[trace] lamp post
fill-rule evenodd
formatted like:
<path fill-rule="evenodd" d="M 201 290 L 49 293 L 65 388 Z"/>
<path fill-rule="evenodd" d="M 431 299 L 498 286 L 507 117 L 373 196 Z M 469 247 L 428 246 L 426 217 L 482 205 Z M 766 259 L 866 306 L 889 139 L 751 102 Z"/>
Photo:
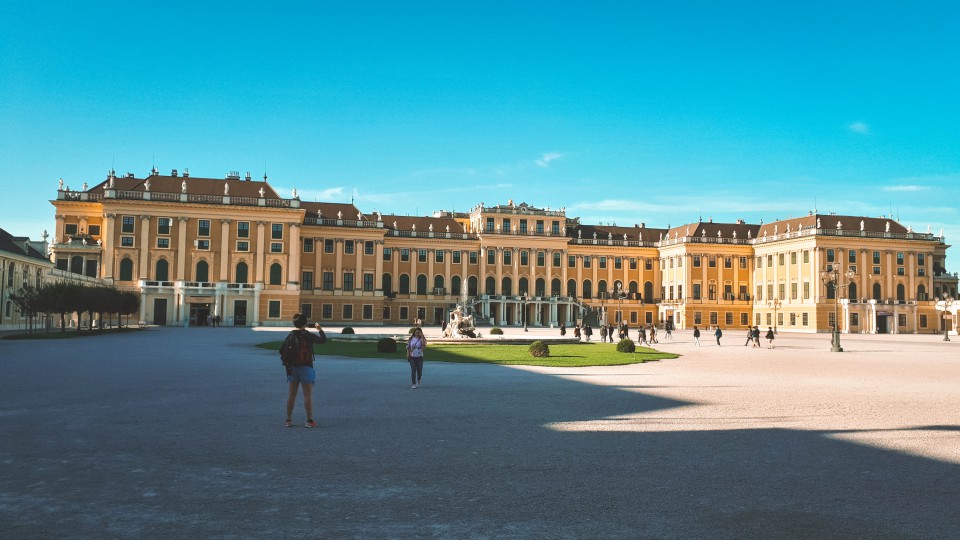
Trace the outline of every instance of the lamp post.
<path fill-rule="evenodd" d="M 948 311 L 949 305 L 955 300 L 946 293 L 943 293 L 942 297 L 942 301 L 938 301 L 936 308 L 943 311 L 942 318 L 943 333 L 944 335 L 943 341 L 948 342 L 950 341 L 948 333 L 947 324 Z"/>
<path fill-rule="evenodd" d="M 768 306 L 774 310 L 774 320 L 773 329 L 775 334 L 777 334 L 777 325 L 778 321 L 777 314 L 778 310 L 782 305 L 781 299 L 776 298 L 767 302 Z"/>
<path fill-rule="evenodd" d="M 839 317 L 839 288 L 853 282 L 856 276 L 855 272 L 849 271 L 841 274 L 838 266 L 834 266 L 832 270 L 823 270 L 820 275 L 824 284 L 832 283 L 834 293 L 835 305 L 834 320 L 831 344 L 831 352 L 843 352 L 840 342 Z M 841 277 L 845 279 L 841 283 Z"/>
<path fill-rule="evenodd" d="M 622 323 L 621 305 L 624 295 L 622 291 L 622 283 L 617 282 L 615 289 L 615 294 L 618 302 L 618 306 L 616 318 L 618 325 Z"/>
<path fill-rule="evenodd" d="M 528 332 L 527 320 L 526 316 L 527 306 L 527 294 L 525 293 L 521 296 L 522 304 L 522 311 L 521 316 L 523 327 L 525 332 Z"/>

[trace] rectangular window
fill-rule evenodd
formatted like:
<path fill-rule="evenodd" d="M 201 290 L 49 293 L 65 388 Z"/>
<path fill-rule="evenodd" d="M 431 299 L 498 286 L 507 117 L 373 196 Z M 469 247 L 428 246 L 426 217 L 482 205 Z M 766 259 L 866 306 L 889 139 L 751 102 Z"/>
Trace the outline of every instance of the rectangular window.
<path fill-rule="evenodd" d="M 574 255 L 569 255 L 568 258 L 568 267 L 571 268 L 575 268 L 576 266 L 576 256 Z"/>
<path fill-rule="evenodd" d="M 344 240 L 344 254 L 351 255 L 355 253 L 355 242 L 352 240 Z"/>
<path fill-rule="evenodd" d="M 364 255 L 374 255 L 375 251 L 374 250 L 374 245 L 375 245 L 373 241 L 365 241 L 364 244 Z"/>
<path fill-rule="evenodd" d="M 503 264 L 507 266 L 512 265 L 512 250 L 506 248 L 503 252 Z"/>
<path fill-rule="evenodd" d="M 327 291 L 332 291 L 334 287 L 334 277 L 333 272 L 326 271 L 322 273 L 322 290 Z"/>
<path fill-rule="evenodd" d="M 591 262 L 591 257 L 587 255 L 586 255 L 584 256 L 583 257 L 583 267 L 586 268 L 591 268 L 592 260 Z"/>
<path fill-rule="evenodd" d="M 637 259 L 635 258 L 630 258 L 629 263 L 629 269 L 632 270 L 636 270 L 637 268 Z"/>
<path fill-rule="evenodd" d="M 636 311 L 631 311 L 630 314 L 630 323 L 635 325 L 638 321 L 638 315 Z"/>
<path fill-rule="evenodd" d="M 652 270 L 652 264 L 653 264 L 651 259 L 645 259 L 644 264 L 644 269 L 647 270 Z"/>
<path fill-rule="evenodd" d="M 755 322 L 754 324 L 758 326 L 762 323 L 762 316 L 760 313 L 756 313 L 755 316 Z"/>
<path fill-rule="evenodd" d="M 724 268 L 731 269 L 732 269 L 732 258 L 730 257 L 725 257 L 724 260 Z"/>
<path fill-rule="evenodd" d="M 363 290 L 366 292 L 372 292 L 374 289 L 374 273 L 363 273 Z"/>
<path fill-rule="evenodd" d="M 354 288 L 354 272 L 343 272 L 343 291 L 352 291 Z"/>
<path fill-rule="evenodd" d="M 236 246 L 236 251 L 241 252 L 248 252 L 249 250 L 249 242 L 247 241 L 237 241 Z"/>
<path fill-rule="evenodd" d="M 162 235 L 169 235 L 171 229 L 172 219 L 168 217 L 162 217 L 158 218 L 157 225 L 157 234 Z"/>
<path fill-rule="evenodd" d="M 479 257 L 479 253 L 475 251 L 470 251 L 469 254 L 469 264 L 474 265 L 478 264 Z"/>
<path fill-rule="evenodd" d="M 725 325 L 730 326 L 732 326 L 734 322 L 734 314 L 731 312 L 725 312 Z"/>
<path fill-rule="evenodd" d="M 806 300 L 810 298 L 810 283 L 808 282 L 804 282 L 803 285 L 803 299 L 805 299 Z"/>
<path fill-rule="evenodd" d="M 486 253 L 487 257 L 487 263 L 488 265 L 492 265 L 496 264 L 496 252 L 494 249 L 488 248 Z"/>
<path fill-rule="evenodd" d="M 385 321 L 389 321 L 391 317 L 391 311 L 389 306 L 384 306 L 382 312 L 382 319 Z"/>
<path fill-rule="evenodd" d="M 831 248 L 826 249 L 826 259 L 828 263 L 831 263 L 835 261 L 835 250 Z"/>
<path fill-rule="evenodd" d="M 905 268 L 901 266 L 899 267 L 897 267 L 897 273 L 896 275 L 900 276 L 904 276 L 905 274 Z"/>
<path fill-rule="evenodd" d="M 851 313 L 850 316 L 851 326 L 859 326 L 859 314 L 857 313 Z"/>
<path fill-rule="evenodd" d="M 710 324 L 710 325 L 715 326 L 718 324 L 718 313 L 716 312 L 710 312 L 709 316 Z"/>
<path fill-rule="evenodd" d="M 302 271 L 302 277 L 301 282 L 303 290 L 313 290 L 314 286 L 314 275 L 312 271 Z"/>
<path fill-rule="evenodd" d="M 545 253 L 541 251 L 537 253 L 537 266 L 540 267 L 544 267 L 545 265 Z"/>
<path fill-rule="evenodd" d="M 739 268 L 742 269 L 746 269 L 747 267 L 747 257 L 739 257 Z"/>
<path fill-rule="evenodd" d="M 606 256 L 603 256 L 599 257 L 599 268 L 602 269 L 606 269 L 607 267 L 607 258 Z M 671 260 L 671 265 L 672 263 L 672 258 Z"/>
<path fill-rule="evenodd" d="M 898 326 L 901 327 L 906 327 L 907 323 L 907 315 L 905 314 L 898 314 Z"/>
<path fill-rule="evenodd" d="M 502 218 L 502 232 L 506 234 L 509 234 L 511 229 L 511 223 L 510 219 L 506 218 Z"/>
<path fill-rule="evenodd" d="M 559 252 L 554 252 L 552 256 L 553 261 L 552 264 L 553 267 L 557 268 L 561 267 L 562 263 L 562 254 Z"/>
<path fill-rule="evenodd" d="M 769 268 L 773 266 L 773 257 L 772 255 L 768 255 L 767 258 L 767 267 Z"/>
<path fill-rule="evenodd" d="M 772 313 L 765 313 L 766 323 L 768 326 L 774 324 L 772 323 L 773 317 Z"/>
<path fill-rule="evenodd" d="M 121 233 L 135 233 L 135 225 L 134 216 L 122 216 L 121 223 Z"/>
<path fill-rule="evenodd" d="M 461 264 L 462 262 L 462 252 L 458 250 L 454 250 L 456 251 L 452 251 L 452 263 L 455 264 Z"/>
<path fill-rule="evenodd" d="M 708 267 L 711 268 L 716 268 L 717 264 L 716 257 L 711 255 L 708 259 Z"/>
<path fill-rule="evenodd" d="M 210 237 L 210 225 L 211 223 L 209 219 L 199 219 L 198 222 L 198 236 L 205 237 Z"/>
<path fill-rule="evenodd" d="M 544 221 L 542 220 L 537 220 L 536 223 L 536 234 L 538 234 L 542 235 L 544 231 Z"/>
<path fill-rule="evenodd" d="M 121 247 L 133 247 L 134 245 L 134 237 L 132 236 L 122 236 L 121 239 Z"/>
<path fill-rule="evenodd" d="M 763 300 L 763 296 L 762 292 L 763 290 L 762 285 L 756 285 L 756 299 L 757 301 L 761 301 Z"/>
<path fill-rule="evenodd" d="M 528 230 L 527 225 L 527 220 L 525 219 L 521 219 L 519 223 L 519 230 L 520 234 L 527 234 Z"/>
<path fill-rule="evenodd" d="M 806 250 L 804 251 L 803 252 L 803 263 L 805 264 L 809 263 L 809 252 L 810 251 Z"/>
<path fill-rule="evenodd" d="M 201 240 L 197 241 L 197 249 L 202 250 L 209 250 L 210 245 L 210 241 L 208 240 Z"/>
<path fill-rule="evenodd" d="M 168 238 L 157 238 L 157 248 L 162 249 L 168 249 L 170 246 L 170 239 Z"/>
<path fill-rule="evenodd" d="M 791 299 L 798 299 L 798 285 L 796 282 L 792 282 L 794 283 L 791 283 Z"/>
<path fill-rule="evenodd" d="M 646 325 L 647 324 L 651 324 L 653 319 L 653 315 L 652 312 L 645 312 L 645 317 L 644 317 Z"/>
<path fill-rule="evenodd" d="M 808 326 L 809 321 L 809 317 L 808 313 L 802 313 L 801 319 L 802 321 L 802 326 Z"/>
<path fill-rule="evenodd" d="M 918 267 L 918 276 L 926 276 L 925 268 L 920 267 L 919 269 Z"/>
<path fill-rule="evenodd" d="M 693 286 L 693 299 L 696 300 L 700 300 L 701 298 L 701 289 L 702 285 L 699 283 L 694 283 Z"/>
<path fill-rule="evenodd" d="M 353 320 L 353 304 L 344 304 L 342 307 L 342 318 L 345 320 Z"/>
<path fill-rule="evenodd" d="M 899 265 L 903 265 L 904 263 L 904 253 L 902 252 L 897 252 L 896 259 L 897 263 L 895 264 Z"/>
<path fill-rule="evenodd" d="M 311 238 L 304 238 L 302 243 L 303 245 L 303 253 L 312 253 L 314 250 L 314 240 Z"/>
<path fill-rule="evenodd" d="M 300 312 L 304 317 L 308 319 L 308 320 L 312 318 L 312 303 L 303 303 L 301 305 Z"/>
<path fill-rule="evenodd" d="M 857 263 L 856 251 L 852 249 L 848 251 L 848 263 L 855 264 Z"/>
<path fill-rule="evenodd" d="M 783 283 L 779 283 L 781 284 L 778 284 L 778 299 L 782 300 L 786 299 L 785 290 L 785 286 L 787 286 Z"/>
<path fill-rule="evenodd" d="M 778 255 L 778 265 L 783 266 L 785 263 L 785 254 L 781 253 L 779 254 Z"/>
<path fill-rule="evenodd" d="M 489 217 L 487 218 L 486 219 L 486 232 L 490 233 L 494 232 L 495 226 L 495 222 L 494 218 L 490 217 Z"/>
<path fill-rule="evenodd" d="M 927 316 L 926 314 L 923 314 L 919 315 L 919 324 L 921 328 L 926 328 L 927 326 Z"/>
<path fill-rule="evenodd" d="M 383 260 L 386 261 L 391 261 L 392 259 L 392 248 L 386 248 L 386 246 L 383 250 Z"/>
<path fill-rule="evenodd" d="M 741 313 L 740 321 L 740 325 L 743 326 L 747 326 L 749 323 L 749 315 L 746 311 Z"/>
<path fill-rule="evenodd" d="M 407 307 L 400 307 L 399 312 L 399 317 L 400 321 L 405 321 L 409 320 L 409 308 Z"/>
<path fill-rule="evenodd" d="M 694 268 L 700 268 L 701 266 L 701 259 L 700 255 L 693 255 L 692 257 L 693 261 L 692 263 Z"/>
<path fill-rule="evenodd" d="M 268 318 L 279 318 L 281 313 L 281 302 L 278 300 L 270 300 L 268 303 Z"/>
<path fill-rule="evenodd" d="M 791 259 L 790 257 L 791 265 L 796 265 L 797 263 L 797 254 L 796 252 L 792 252 L 790 253 Z"/>
<path fill-rule="evenodd" d="M 283 224 L 277 223 L 271 224 L 271 238 L 276 240 L 283 239 Z"/>
<path fill-rule="evenodd" d="M 78 232 L 78 225 L 74 223 L 70 223 L 72 224 L 65 224 L 64 227 L 64 233 L 67 235 L 76 235 Z"/>
<path fill-rule="evenodd" d="M 283 251 L 283 243 L 277 242 L 272 242 L 270 245 L 270 252 L 273 253 L 282 253 Z"/>
<path fill-rule="evenodd" d="M 333 239 L 325 239 L 324 242 L 324 253 L 330 254 L 334 253 L 334 247 L 335 243 Z"/>
<path fill-rule="evenodd" d="M 322 319 L 331 319 L 332 317 L 333 308 L 332 304 L 322 304 Z"/>
<path fill-rule="evenodd" d="M 401 259 L 400 257 L 401 262 L 409 262 L 410 260 L 410 252 L 409 248 L 401 248 Z"/>
<path fill-rule="evenodd" d="M 373 305 L 367 304 L 362 305 L 362 318 L 365 320 L 372 320 L 373 316 Z"/>
<path fill-rule="evenodd" d="M 797 322 L 796 319 L 796 313 L 790 313 L 790 326 L 796 326 Z"/>
<path fill-rule="evenodd" d="M 697 325 L 702 325 L 702 312 L 698 311 L 697 311 L 695 312 L 694 313 L 694 324 Z"/>
<path fill-rule="evenodd" d="M 917 265 L 920 266 L 925 266 L 925 254 L 923 253 L 918 253 L 917 256 Z M 93 234 L 92 231 L 91 234 Z"/>
<path fill-rule="evenodd" d="M 766 293 L 768 299 L 773 300 L 774 298 L 774 288 L 773 284 L 767 284 L 767 289 Z"/>
<path fill-rule="evenodd" d="M 558 221 L 553 221 L 552 220 L 551 229 L 552 234 L 556 234 L 555 235 L 560 233 L 560 226 Z"/>
<path fill-rule="evenodd" d="M 874 266 L 872 269 L 872 273 L 875 275 L 880 275 L 881 271 L 881 267 L 879 266 Z"/>
<path fill-rule="evenodd" d="M 872 258 L 874 266 L 875 265 L 879 265 L 880 263 L 881 256 L 880 251 L 873 251 Z"/>
<path fill-rule="evenodd" d="M 89 225 L 88 227 L 88 231 L 89 235 L 94 236 L 100 236 L 101 234 L 101 226 L 99 225 Z"/>
<path fill-rule="evenodd" d="M 246 221 L 241 221 L 237 223 L 237 238 L 249 238 L 250 234 L 250 223 Z"/>
<path fill-rule="evenodd" d="M 438 263 L 443 263 L 444 261 L 444 257 L 445 251 L 442 249 L 436 249 L 435 251 L 434 249 L 435 257 L 435 262 Z"/>

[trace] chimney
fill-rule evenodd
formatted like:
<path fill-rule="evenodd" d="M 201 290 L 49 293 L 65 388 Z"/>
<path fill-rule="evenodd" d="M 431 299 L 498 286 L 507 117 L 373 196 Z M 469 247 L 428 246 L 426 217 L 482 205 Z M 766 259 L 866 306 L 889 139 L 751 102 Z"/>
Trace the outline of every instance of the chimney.
<path fill-rule="evenodd" d="M 245 177 L 245 181 L 251 181 L 251 173 L 248 171 L 247 170 Z"/>
<path fill-rule="evenodd" d="M 185 178 L 189 177 L 189 169 L 187 168 L 185 168 L 183 173 L 183 177 L 185 177 Z"/>
<path fill-rule="evenodd" d="M 171 172 L 171 176 L 173 177 L 177 177 L 178 175 L 178 170 L 176 169 L 172 169 Z"/>

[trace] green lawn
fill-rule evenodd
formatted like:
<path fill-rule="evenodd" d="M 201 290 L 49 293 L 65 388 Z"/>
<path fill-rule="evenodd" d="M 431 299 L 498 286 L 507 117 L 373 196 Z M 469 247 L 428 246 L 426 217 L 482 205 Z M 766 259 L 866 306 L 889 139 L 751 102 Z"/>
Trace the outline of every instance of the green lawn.
<path fill-rule="evenodd" d="M 528 345 L 510 345 L 491 343 L 449 344 L 429 344 L 425 354 L 425 360 L 464 363 L 486 363 L 506 365 L 524 365 L 558 367 L 576 367 L 622 365 L 677 358 L 676 354 L 666 353 L 639 346 L 636 353 L 630 354 L 617 352 L 614 344 L 550 344 L 550 358 L 534 358 L 528 352 Z M 342 341 L 332 340 L 314 347 L 315 354 L 356 358 L 376 358 L 405 359 L 403 343 L 399 343 L 400 351 L 389 354 L 381 353 L 376 350 L 376 341 Z M 274 341 L 257 345 L 261 348 L 277 351 L 283 341 Z"/>

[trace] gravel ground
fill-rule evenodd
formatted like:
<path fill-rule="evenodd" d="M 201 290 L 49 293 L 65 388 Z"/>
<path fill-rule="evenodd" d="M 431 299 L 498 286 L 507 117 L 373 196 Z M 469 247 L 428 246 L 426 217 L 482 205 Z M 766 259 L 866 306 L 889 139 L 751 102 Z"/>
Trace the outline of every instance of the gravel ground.
<path fill-rule="evenodd" d="M 0 341 L 0 538 L 310 537 L 315 538 L 959 538 L 960 527 L 960 343 L 935 336 L 843 336 L 844 353 L 829 353 L 829 335 L 779 335 L 776 349 L 742 347 L 742 337 L 728 332 L 720 348 L 705 336 L 697 349 L 686 331 L 658 348 L 684 355 L 677 359 L 630 366 L 587 368 L 536 368 L 426 362 L 422 389 L 411 390 L 407 363 L 394 360 L 320 359 L 315 402 L 320 429 L 282 428 L 286 384 L 277 354 L 250 345 L 283 337 L 273 329 L 153 328 L 143 332 L 59 341 Z M 533 329 L 524 336 L 555 335 L 556 331 Z M 300 427 L 304 419 L 299 401 L 294 417 Z M 404 327 L 368 332 L 405 333 Z"/>

